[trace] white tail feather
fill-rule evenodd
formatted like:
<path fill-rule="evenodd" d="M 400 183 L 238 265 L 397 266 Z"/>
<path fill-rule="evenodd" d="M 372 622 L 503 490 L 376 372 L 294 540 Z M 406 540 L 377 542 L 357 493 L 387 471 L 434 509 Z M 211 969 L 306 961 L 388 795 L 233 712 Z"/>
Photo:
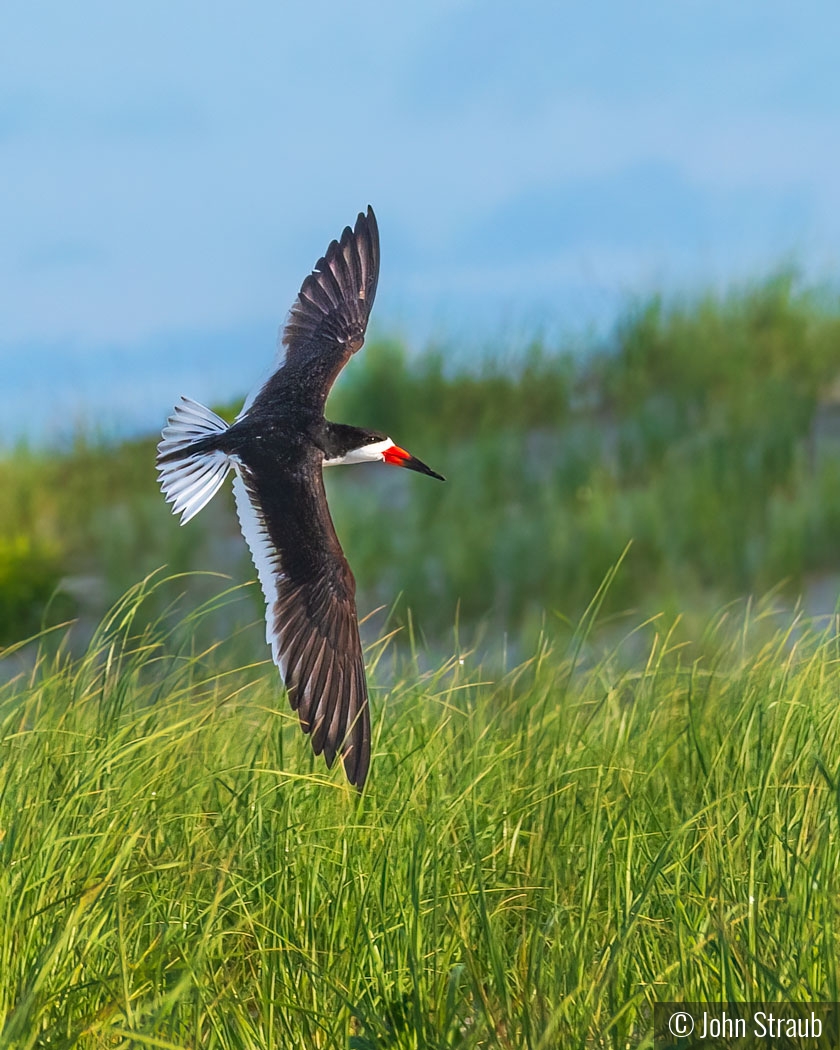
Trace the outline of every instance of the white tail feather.
<path fill-rule="evenodd" d="M 230 426 L 214 412 L 195 401 L 182 396 L 162 433 L 162 439 L 158 446 L 158 479 L 167 502 L 172 504 L 173 513 L 181 515 L 181 525 L 186 524 L 208 503 L 220 488 L 233 464 L 229 456 L 218 450 L 190 452 L 191 446 L 197 441 L 226 431 Z M 165 456 L 174 456 L 163 464 L 159 461 Z"/>

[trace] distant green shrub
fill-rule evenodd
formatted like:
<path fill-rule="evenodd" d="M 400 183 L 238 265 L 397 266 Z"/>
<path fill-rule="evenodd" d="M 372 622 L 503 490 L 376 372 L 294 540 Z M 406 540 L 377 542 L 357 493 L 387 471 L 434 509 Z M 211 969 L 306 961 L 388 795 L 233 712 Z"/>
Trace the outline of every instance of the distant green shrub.
<path fill-rule="evenodd" d="M 45 606 L 56 590 L 62 574 L 60 554 L 56 548 L 46 543 L 33 541 L 29 536 L 20 533 L 11 537 L 0 536 L 0 644 L 6 644 L 37 632 L 41 625 Z"/>
<path fill-rule="evenodd" d="M 443 350 L 433 347 L 412 356 L 404 345 L 394 340 L 373 340 L 339 379 L 329 405 L 330 417 L 379 429 L 392 435 L 418 433 L 423 441 L 451 443 L 458 440 L 505 431 L 518 431 L 541 427 L 557 427 L 568 421 L 576 368 L 572 356 L 562 351 L 552 350 L 535 341 L 521 352 L 489 354 L 468 365 L 448 363 Z"/>
<path fill-rule="evenodd" d="M 625 422 L 629 464 L 637 469 L 639 463 L 656 466 L 671 446 L 702 430 L 758 441 L 769 460 L 764 464 L 771 472 L 789 467 L 792 445 L 808 432 L 820 390 L 835 380 L 840 370 L 840 310 L 837 303 L 810 291 L 798 291 L 793 274 L 785 274 L 764 284 L 722 298 L 713 296 L 667 307 L 659 297 L 630 312 L 617 327 L 613 341 L 592 361 L 593 383 L 608 410 Z"/>

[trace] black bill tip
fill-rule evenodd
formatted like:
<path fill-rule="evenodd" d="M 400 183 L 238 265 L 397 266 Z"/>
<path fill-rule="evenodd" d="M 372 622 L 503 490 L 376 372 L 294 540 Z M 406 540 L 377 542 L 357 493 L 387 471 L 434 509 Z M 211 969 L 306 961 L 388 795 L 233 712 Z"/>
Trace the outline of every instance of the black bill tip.
<path fill-rule="evenodd" d="M 383 453 L 383 458 L 386 463 L 406 468 L 434 478 L 443 481 L 447 480 L 442 475 L 433 470 L 427 465 L 419 459 L 398 446 L 394 445 Z"/>

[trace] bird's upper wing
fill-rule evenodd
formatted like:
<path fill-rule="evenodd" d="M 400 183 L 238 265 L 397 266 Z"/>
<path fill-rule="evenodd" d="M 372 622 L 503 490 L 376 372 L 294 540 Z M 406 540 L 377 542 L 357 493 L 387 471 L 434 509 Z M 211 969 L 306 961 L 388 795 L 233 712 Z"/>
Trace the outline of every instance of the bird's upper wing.
<path fill-rule="evenodd" d="M 243 412 L 257 403 L 266 404 L 280 398 L 287 404 L 295 402 L 309 406 L 321 412 L 333 383 L 350 356 L 361 348 L 377 288 L 380 256 L 378 227 L 372 208 L 368 207 L 367 212 L 359 214 L 353 229 L 346 227 L 339 240 L 331 242 L 325 254 L 306 278 L 292 307 L 282 335 L 285 357 L 283 364 L 248 401 Z"/>
<path fill-rule="evenodd" d="M 355 581 L 337 539 L 327 505 L 319 461 L 297 476 L 277 479 L 276 474 L 266 486 L 241 462 L 237 467 L 234 488 L 240 525 L 252 554 L 266 600 L 266 637 L 287 689 L 292 708 L 298 711 L 303 730 L 310 734 L 315 754 L 323 753 L 329 766 L 340 751 L 349 781 L 361 789 L 367 775 L 370 759 L 370 726 L 366 680 L 355 605 Z"/>

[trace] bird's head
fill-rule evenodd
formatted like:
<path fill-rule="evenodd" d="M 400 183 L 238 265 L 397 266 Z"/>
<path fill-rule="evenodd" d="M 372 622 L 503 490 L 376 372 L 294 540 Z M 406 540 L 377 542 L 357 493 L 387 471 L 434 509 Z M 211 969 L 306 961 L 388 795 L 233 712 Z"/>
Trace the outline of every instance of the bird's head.
<path fill-rule="evenodd" d="M 380 432 L 339 424 L 329 424 L 328 447 L 325 451 L 324 466 L 328 466 L 372 462 L 384 462 L 395 466 L 404 467 L 443 481 L 444 477 L 407 451 L 395 444 L 391 438 Z"/>

